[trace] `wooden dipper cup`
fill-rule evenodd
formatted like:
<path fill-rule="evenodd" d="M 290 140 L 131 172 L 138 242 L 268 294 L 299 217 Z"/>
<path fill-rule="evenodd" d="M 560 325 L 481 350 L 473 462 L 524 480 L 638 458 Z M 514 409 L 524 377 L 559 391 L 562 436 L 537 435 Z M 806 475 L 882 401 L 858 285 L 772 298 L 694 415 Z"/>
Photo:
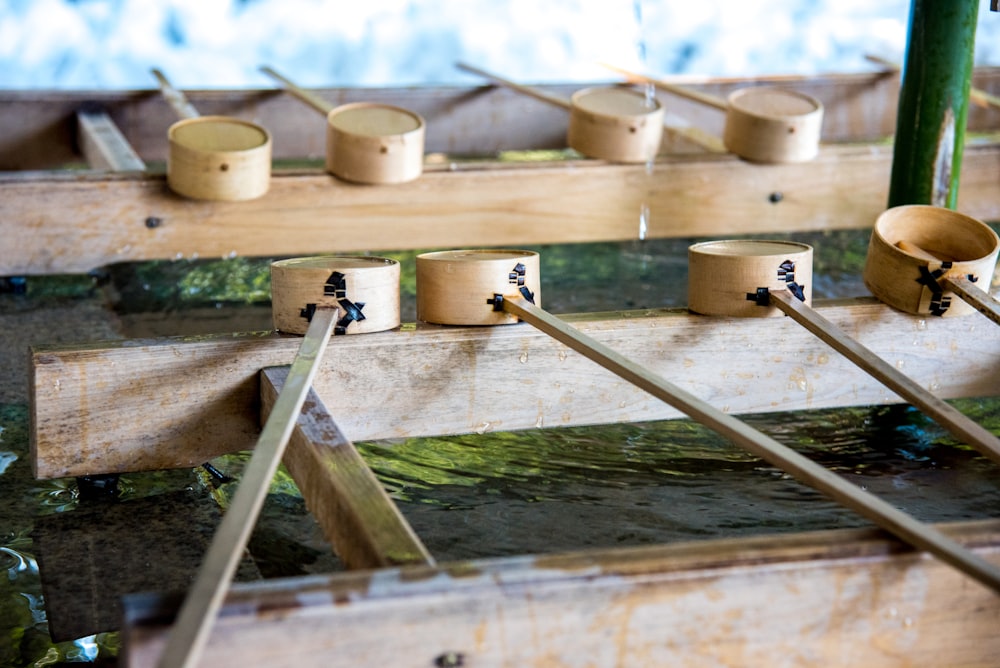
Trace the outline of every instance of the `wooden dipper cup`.
<path fill-rule="evenodd" d="M 390 329 L 399 324 L 399 265 L 395 261 L 373 257 L 317 257 L 280 261 L 272 265 L 272 302 L 276 326 L 280 331 L 305 334 L 284 384 L 264 425 L 235 495 L 214 536 L 197 576 L 183 603 L 159 663 L 162 668 L 197 665 L 219 609 L 265 499 L 269 484 L 278 467 L 331 335 Z"/>
<path fill-rule="evenodd" d="M 264 195 L 269 189 L 271 168 L 271 138 L 266 129 L 254 123 L 224 116 L 200 116 L 182 93 L 171 85 L 161 71 L 155 69 L 151 71 L 158 81 L 162 94 L 181 119 L 168 129 L 169 150 L 167 164 L 167 181 L 170 188 L 179 195 L 202 200 L 229 201 L 250 200 Z"/>
<path fill-rule="evenodd" d="M 398 327 L 400 323 L 400 264 L 394 260 L 372 256 L 316 256 L 275 261 L 271 266 L 272 294 L 272 312 L 275 329 L 285 333 L 304 334 L 310 322 L 310 313 L 320 306 L 341 308 L 341 316 L 335 328 L 335 334 L 361 334 L 382 331 Z"/>
<path fill-rule="evenodd" d="M 260 70 L 279 82 L 293 95 L 325 115 L 327 119 L 326 144 L 326 170 L 339 178 L 359 184 L 394 184 L 412 181 L 422 175 L 426 124 L 420 115 L 396 106 L 372 103 L 352 103 L 335 107 L 317 96 L 301 88 L 271 68 L 264 65 Z"/>
<path fill-rule="evenodd" d="M 968 315 L 978 310 L 999 323 L 996 302 L 988 293 L 1000 249 L 1000 239 L 992 229 L 979 220 L 949 209 L 926 205 L 905 205 L 888 209 L 878 216 L 873 229 L 863 274 L 864 283 L 879 300 L 899 310 L 916 315 L 950 317 Z"/>
<path fill-rule="evenodd" d="M 780 317 L 784 313 L 774 306 L 758 304 L 757 290 L 761 288 L 769 290 L 784 290 L 793 284 L 801 291 L 804 303 L 812 304 L 812 267 L 813 249 L 805 244 L 787 241 L 751 240 L 723 240 L 694 244 L 688 251 L 689 268 L 688 307 L 692 312 L 708 315 L 742 317 Z"/>
<path fill-rule="evenodd" d="M 453 309 L 446 305 L 434 314 L 439 324 L 465 324 L 468 319 L 478 324 L 506 324 L 509 318 L 497 319 L 494 313 L 525 321 L 625 380 L 646 391 L 731 440 L 739 446 L 822 492 L 915 547 L 926 551 L 1000 593 L 1000 568 L 966 549 L 931 526 L 926 525 L 734 417 L 717 409 L 543 310 L 535 303 L 538 296 L 525 286 L 538 284 L 537 270 L 528 270 L 524 260 L 538 255 L 527 251 L 502 251 L 507 257 L 497 257 L 498 251 L 451 251 L 417 256 L 418 318 L 420 312 L 421 294 L 429 289 L 435 296 L 431 303 L 443 298 L 459 300 L 462 305 Z M 476 318 L 470 313 L 473 306 L 489 314 Z M 466 269 L 459 264 L 484 264 L 480 269 Z M 481 283 L 474 281 L 476 276 L 484 277 Z"/>
<path fill-rule="evenodd" d="M 763 163 L 782 163 L 810 161 L 818 154 L 824 112 L 822 102 L 810 96 L 796 91 L 773 87 L 756 87 L 737 90 L 724 99 L 615 67 L 610 67 L 628 77 L 630 81 L 644 82 L 676 95 L 725 112 L 726 116 L 723 135 L 723 142 L 728 151 L 748 161 Z"/>
<path fill-rule="evenodd" d="M 696 313 L 740 317 L 754 316 L 753 309 L 758 309 L 765 315 L 784 313 L 836 350 L 865 372 L 934 419 L 958 438 L 1000 464 L 1000 439 L 902 373 L 819 314 L 808 304 L 809 288 L 812 281 L 811 248 L 803 244 L 778 241 L 717 241 L 691 245 L 689 249 L 689 309 Z M 801 254 L 804 247 L 809 250 L 808 256 Z M 780 252 L 783 247 L 788 249 L 787 255 Z M 792 260 L 799 253 L 800 262 Z"/>
<path fill-rule="evenodd" d="M 546 103 L 568 110 L 570 115 L 567 133 L 567 143 L 569 147 L 588 157 L 623 163 L 644 163 L 653 160 L 659 150 L 663 131 L 664 110 L 657 100 L 633 89 L 617 87 L 588 88 L 575 92 L 569 100 L 521 85 L 465 63 L 457 63 L 458 68 Z"/>

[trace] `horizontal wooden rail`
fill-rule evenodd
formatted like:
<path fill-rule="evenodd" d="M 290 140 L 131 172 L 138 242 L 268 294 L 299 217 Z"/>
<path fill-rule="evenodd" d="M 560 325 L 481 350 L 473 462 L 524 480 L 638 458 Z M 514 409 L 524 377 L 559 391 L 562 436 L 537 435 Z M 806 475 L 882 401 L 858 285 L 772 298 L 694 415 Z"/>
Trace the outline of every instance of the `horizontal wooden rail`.
<path fill-rule="evenodd" d="M 278 580 L 234 586 L 206 650 L 205 665 L 217 668 L 248 665 L 398 665 L 403 656 L 411 666 L 487 666 L 852 665 L 886 668 L 902 665 L 990 666 L 1000 654 L 1000 635 L 996 631 L 1000 597 L 939 562 L 906 550 L 873 529 L 827 531 L 540 556 L 517 557 Z M 154 666 L 169 627 L 171 608 L 163 596 L 126 596 L 122 638 L 128 666 Z M 1000 563 L 998 521 L 936 524 L 945 533 L 994 563 Z"/>
<path fill-rule="evenodd" d="M 645 209 L 647 238 L 706 236 L 870 227 L 885 207 L 892 154 L 891 146 L 828 147 L 812 162 L 790 165 L 754 165 L 730 156 L 664 158 L 649 172 L 642 166 L 613 165 L 593 160 L 534 164 L 473 163 L 429 170 L 417 181 L 391 186 L 352 185 L 320 171 L 276 174 L 266 196 L 247 202 L 197 202 L 172 194 L 161 176 L 15 174 L 0 176 L 0 232 L 5 252 L 0 255 L 0 276 L 83 272 L 115 262 L 196 257 L 273 256 L 473 246 L 524 245 L 638 239 L 641 214 Z M 1000 220 L 1000 193 L 995 176 L 1000 172 L 1000 143 L 968 146 L 964 159 L 959 209 L 983 220 Z"/>
<path fill-rule="evenodd" d="M 46 478 L 194 466 L 220 454 L 251 448 L 259 430 L 258 372 L 261 368 L 286 364 L 300 340 L 296 337 L 254 335 L 116 342 L 75 347 L 35 347 L 31 359 L 32 459 L 37 477 Z M 337 408 L 337 423 L 350 440 L 363 440 L 677 418 L 681 414 L 525 324 L 486 328 L 409 325 L 398 331 L 333 338 L 313 385 L 319 396 Z M 784 318 L 722 320 L 672 310 L 568 317 L 576 327 L 725 412 L 737 414 L 901 402 L 899 398 L 805 330 Z M 978 313 L 962 318 L 922 318 L 903 314 L 867 298 L 819 305 L 817 310 L 841 329 L 942 398 L 1000 394 L 1000 328 Z"/>

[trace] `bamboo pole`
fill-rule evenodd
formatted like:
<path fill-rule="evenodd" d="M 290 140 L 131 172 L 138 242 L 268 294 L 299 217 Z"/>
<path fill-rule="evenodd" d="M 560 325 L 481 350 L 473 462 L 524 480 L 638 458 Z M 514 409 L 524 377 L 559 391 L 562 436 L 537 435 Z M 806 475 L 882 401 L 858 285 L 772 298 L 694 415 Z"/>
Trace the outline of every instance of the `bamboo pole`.
<path fill-rule="evenodd" d="M 910 204 L 928 204 L 954 209 L 956 205 L 973 64 L 975 34 L 979 0 L 912 0 L 906 54 L 900 93 L 888 203 L 889 207 Z"/>

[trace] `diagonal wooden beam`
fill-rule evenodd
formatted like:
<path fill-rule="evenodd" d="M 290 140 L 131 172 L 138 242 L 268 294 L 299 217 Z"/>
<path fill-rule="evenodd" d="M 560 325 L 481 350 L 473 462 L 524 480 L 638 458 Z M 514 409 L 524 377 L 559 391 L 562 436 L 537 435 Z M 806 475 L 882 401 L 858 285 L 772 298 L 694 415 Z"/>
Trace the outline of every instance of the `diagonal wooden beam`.
<path fill-rule="evenodd" d="M 144 163 L 131 146 L 112 119 L 105 111 L 97 109 L 84 109 L 77 112 L 80 149 L 91 168 L 115 171 L 144 171 L 146 167 Z"/>
<path fill-rule="evenodd" d="M 311 513 L 315 517 L 338 556 L 349 569 L 374 568 L 412 564 L 434 565 L 433 559 L 349 439 L 341 431 L 323 401 L 314 390 L 310 390 L 301 414 L 297 421 L 283 461 L 299 488 Z M 288 374 L 286 366 L 263 369 L 261 376 L 262 418 L 267 419 Z"/>

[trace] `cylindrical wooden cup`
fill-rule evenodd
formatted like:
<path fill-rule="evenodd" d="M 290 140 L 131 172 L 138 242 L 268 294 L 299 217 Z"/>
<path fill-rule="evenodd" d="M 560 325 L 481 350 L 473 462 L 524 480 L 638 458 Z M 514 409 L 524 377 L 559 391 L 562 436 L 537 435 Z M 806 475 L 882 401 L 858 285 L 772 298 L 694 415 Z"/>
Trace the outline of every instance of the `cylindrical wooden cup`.
<path fill-rule="evenodd" d="M 359 334 L 390 330 L 400 325 L 400 265 L 395 260 L 371 256 L 316 256 L 275 261 L 271 266 L 273 322 L 276 329 L 284 333 L 305 334 L 314 309 L 319 306 L 338 306 L 341 310 L 334 334 Z"/>
<path fill-rule="evenodd" d="M 340 179 L 363 184 L 394 184 L 414 180 L 422 174 L 424 155 L 425 123 L 421 116 L 405 109 L 389 105 L 369 103 L 352 103 L 337 107 L 330 111 L 327 118 L 327 142 L 326 169 Z"/>
<path fill-rule="evenodd" d="M 452 250 L 421 254 L 416 257 L 417 318 L 424 322 L 449 325 L 495 325 L 516 323 L 519 319 L 502 311 L 495 311 L 491 301 L 496 294 L 508 296 L 531 294 L 535 304 L 541 306 L 539 255 L 531 251 L 501 249 L 497 250 Z"/>
<path fill-rule="evenodd" d="M 766 87 L 740 89 L 729 96 L 723 139 L 727 150 L 749 161 L 767 163 L 799 162 L 811 160 L 818 154 L 823 116 L 823 105 L 813 97 L 795 91 Z"/>
<path fill-rule="evenodd" d="M 655 98 L 648 98 L 644 93 L 628 88 L 604 88 L 585 88 L 573 94 L 567 137 L 568 146 L 589 157 L 624 163 L 643 163 L 654 159 L 659 150 L 663 131 L 664 109 Z"/>
<path fill-rule="evenodd" d="M 694 244 L 688 248 L 689 265 L 688 306 L 692 312 L 708 315 L 744 317 L 776 317 L 784 315 L 778 308 L 768 305 L 758 305 L 758 289 L 765 288 L 770 291 L 791 289 L 793 283 L 801 289 L 807 305 L 811 304 L 812 292 L 812 246 L 798 242 L 761 240 L 722 240 Z"/>
<path fill-rule="evenodd" d="M 905 205 L 887 209 L 877 218 L 871 237 L 863 273 L 864 284 L 880 301 L 906 313 L 951 317 L 971 314 L 977 311 L 953 293 L 938 286 L 938 278 L 973 276 L 988 293 L 1000 249 L 1000 240 L 992 229 L 979 220 L 952 210 L 928 205 Z M 931 262 L 922 253 L 905 251 L 900 244 L 920 249 L 940 259 Z"/>
<path fill-rule="evenodd" d="M 168 130 L 169 150 L 167 168 L 167 179 L 169 187 L 178 194 L 195 199 L 229 201 L 250 200 L 264 195 L 269 189 L 271 166 L 271 138 L 266 129 L 253 123 L 223 116 L 200 116 L 175 122 Z"/>

